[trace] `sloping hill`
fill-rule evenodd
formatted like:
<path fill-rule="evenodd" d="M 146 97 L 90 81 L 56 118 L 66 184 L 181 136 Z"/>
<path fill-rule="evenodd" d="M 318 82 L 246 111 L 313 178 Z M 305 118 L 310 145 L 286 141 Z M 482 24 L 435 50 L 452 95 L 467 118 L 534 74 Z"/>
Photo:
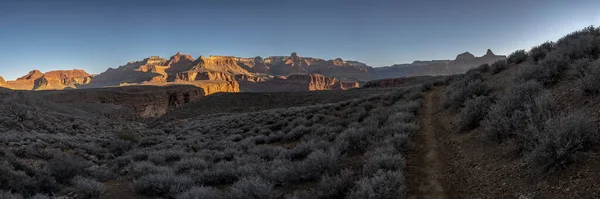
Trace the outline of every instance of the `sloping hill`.
<path fill-rule="evenodd" d="M 440 153 L 438 161 L 443 163 L 435 172 L 439 173 L 446 197 L 451 198 L 537 198 L 600 198 L 600 186 L 596 182 L 600 179 L 598 139 L 600 100 L 600 69 L 600 29 L 591 27 L 568 35 L 555 42 L 549 42 L 535 47 L 528 51 L 517 51 L 509 56 L 507 60 L 469 70 L 465 75 L 454 76 L 446 81 L 440 81 L 435 85 L 440 85 L 425 95 L 425 102 L 439 95 L 439 103 L 433 105 L 435 109 L 431 114 L 420 115 L 421 120 L 434 119 L 432 125 L 437 126 L 433 132 L 438 144 L 432 148 Z M 432 191 L 422 179 L 427 178 L 419 168 L 426 168 L 427 161 L 417 161 L 420 156 L 418 150 L 407 159 L 409 194 L 425 196 Z M 422 145 L 427 145 L 426 139 L 421 139 Z"/>

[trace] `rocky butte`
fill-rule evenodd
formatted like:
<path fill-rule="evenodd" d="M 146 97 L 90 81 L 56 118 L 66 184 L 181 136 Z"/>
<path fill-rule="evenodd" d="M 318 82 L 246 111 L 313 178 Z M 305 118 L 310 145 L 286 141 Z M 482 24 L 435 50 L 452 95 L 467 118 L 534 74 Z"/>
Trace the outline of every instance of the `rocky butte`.
<path fill-rule="evenodd" d="M 168 59 L 157 56 L 151 56 L 140 61 L 132 61 L 116 68 L 109 68 L 104 72 L 93 77 L 82 70 L 52 71 L 45 73 L 35 70 L 16 80 L 4 83 L 0 82 L 0 86 L 20 90 L 46 90 L 74 88 L 94 88 L 137 85 L 161 85 L 184 84 L 193 85 L 205 89 L 205 95 L 217 92 L 262 91 L 299 91 L 322 90 L 342 90 L 354 88 L 371 80 L 400 77 L 445 75 L 463 73 L 469 69 L 485 63 L 491 64 L 496 61 L 506 59 L 506 56 L 497 56 L 489 49 L 484 56 L 477 57 L 468 52 L 457 55 L 454 60 L 444 60 L 416 61 L 410 64 L 403 64 L 386 67 L 372 67 L 358 61 L 348 61 L 338 58 L 330 60 L 308 57 L 302 57 L 297 53 L 293 53 L 289 56 L 270 56 L 266 58 L 258 57 L 245 58 L 230 56 L 201 56 L 196 59 L 188 54 L 177 53 Z"/>
<path fill-rule="evenodd" d="M 421 61 L 416 61 L 410 64 L 402 64 L 385 67 L 375 68 L 375 72 L 378 79 L 382 79 L 415 76 L 434 76 L 438 75 L 461 74 L 472 68 L 485 64 L 491 64 L 497 61 L 506 59 L 506 56 L 500 55 L 495 55 L 489 48 L 484 56 L 477 57 L 468 52 L 462 53 L 456 56 L 455 60 L 443 60 Z"/>
<path fill-rule="evenodd" d="M 92 78 L 91 75 L 82 70 L 59 70 L 43 73 L 38 70 L 34 70 L 28 73 L 28 74 L 13 81 L 7 81 L 3 86 L 15 90 L 60 90 L 70 88 L 75 89 L 82 85 L 88 84 Z"/>

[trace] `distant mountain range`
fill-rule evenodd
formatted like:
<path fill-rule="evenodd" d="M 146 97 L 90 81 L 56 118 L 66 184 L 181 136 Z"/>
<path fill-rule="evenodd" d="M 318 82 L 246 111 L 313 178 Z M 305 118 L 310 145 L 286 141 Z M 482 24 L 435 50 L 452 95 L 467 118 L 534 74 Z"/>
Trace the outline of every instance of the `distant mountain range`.
<path fill-rule="evenodd" d="M 91 75 L 81 70 L 66 70 L 43 73 L 38 70 L 31 71 L 26 75 L 13 81 L 6 81 L 0 76 L 0 86 L 17 90 L 56 90 L 73 88 L 92 88 L 112 86 L 141 85 L 192 84 L 212 90 L 206 93 L 225 91 L 233 92 L 240 91 L 294 91 L 317 90 L 343 90 L 357 87 L 362 83 L 372 80 L 408 76 L 431 76 L 463 73 L 469 69 L 485 63 L 492 63 L 499 60 L 506 59 L 506 56 L 497 56 L 489 49 L 486 54 L 481 57 L 477 57 L 468 52 L 460 54 L 453 60 L 416 61 L 410 64 L 402 64 L 385 67 L 372 67 L 358 61 L 345 61 L 340 58 L 330 60 L 308 57 L 300 57 L 297 53 L 293 53 L 289 56 L 277 56 L 246 58 L 230 56 L 214 56 L 194 58 L 190 55 L 178 53 L 167 59 L 156 56 L 152 56 L 140 61 L 133 61 L 115 69 L 111 68 L 98 75 Z"/>

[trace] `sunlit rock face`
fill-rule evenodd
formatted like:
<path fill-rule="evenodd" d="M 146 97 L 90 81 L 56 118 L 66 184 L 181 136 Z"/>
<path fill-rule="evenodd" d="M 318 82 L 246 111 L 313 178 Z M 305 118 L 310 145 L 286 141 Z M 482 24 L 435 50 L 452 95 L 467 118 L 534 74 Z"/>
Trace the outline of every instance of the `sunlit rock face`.
<path fill-rule="evenodd" d="M 300 91 L 334 90 L 345 90 L 360 87 L 359 83 L 355 82 L 343 82 L 338 79 L 330 77 L 326 77 L 322 75 L 318 74 L 295 74 L 297 75 L 283 76 L 277 76 L 269 80 L 261 82 L 251 83 L 244 82 L 240 82 L 241 91 L 267 92 Z"/>
<path fill-rule="evenodd" d="M 4 87 L 16 90 L 60 90 L 68 88 L 77 88 L 82 85 L 89 84 L 92 78 L 91 75 L 82 70 L 59 70 L 43 73 L 38 70 L 32 70 L 28 74 L 13 81 L 4 82 Z"/>

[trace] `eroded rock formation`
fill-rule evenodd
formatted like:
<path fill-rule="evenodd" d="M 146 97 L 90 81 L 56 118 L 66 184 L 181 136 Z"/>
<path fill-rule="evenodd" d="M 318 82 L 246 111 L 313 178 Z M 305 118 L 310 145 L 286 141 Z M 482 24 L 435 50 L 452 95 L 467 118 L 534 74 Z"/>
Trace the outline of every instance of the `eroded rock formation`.
<path fill-rule="evenodd" d="M 206 89 L 191 85 L 171 85 L 167 86 L 131 86 L 104 88 L 88 89 L 81 89 L 69 91 L 54 91 L 49 93 L 48 99 L 58 103 L 97 103 L 114 104 L 133 109 L 138 116 L 144 118 L 156 117 L 164 115 L 169 110 L 190 102 L 195 101 L 206 95 L 205 91 Z"/>
<path fill-rule="evenodd" d="M 38 70 L 33 70 L 26 75 L 15 80 L 6 82 L 5 87 L 16 90 L 60 90 L 68 88 L 77 88 L 82 85 L 88 84 L 92 79 L 91 75 L 82 70 L 63 70 L 51 71 L 46 73 L 42 73 Z"/>
<path fill-rule="evenodd" d="M 402 64 L 385 67 L 374 68 L 377 79 L 393 78 L 415 76 L 434 76 L 438 75 L 461 74 L 472 68 L 485 64 L 491 64 L 497 61 L 506 59 L 506 56 L 501 56 L 495 55 L 492 51 L 488 49 L 485 55 L 480 57 L 477 57 L 468 52 L 457 55 L 456 60 L 443 60 L 421 61 L 416 61 L 411 64 Z"/>
<path fill-rule="evenodd" d="M 318 74 L 298 74 L 296 75 L 292 75 L 285 77 L 278 76 L 274 78 L 264 82 L 252 83 L 240 82 L 242 90 L 258 92 L 272 92 L 295 91 L 305 91 L 328 90 L 345 90 L 353 88 L 358 88 L 359 84 L 356 82 L 343 82 L 338 79 L 330 77 L 326 77 L 322 75 Z"/>

